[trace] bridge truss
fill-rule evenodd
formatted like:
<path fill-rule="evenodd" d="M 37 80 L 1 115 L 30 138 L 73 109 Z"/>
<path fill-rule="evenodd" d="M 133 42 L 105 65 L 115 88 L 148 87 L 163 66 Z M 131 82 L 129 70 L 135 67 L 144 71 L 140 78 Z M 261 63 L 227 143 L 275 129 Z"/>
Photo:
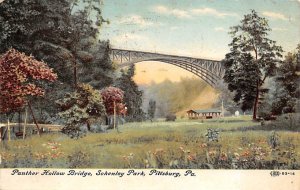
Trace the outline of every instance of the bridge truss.
<path fill-rule="evenodd" d="M 163 54 L 129 50 L 117 49 L 111 49 L 111 60 L 119 64 L 120 68 L 128 66 L 132 64 L 144 61 L 157 61 L 177 66 L 186 70 L 194 74 L 202 79 L 206 82 L 213 87 L 216 87 L 220 81 L 222 81 L 225 71 L 220 61 L 211 60 L 188 57 L 182 56 L 169 55 Z"/>

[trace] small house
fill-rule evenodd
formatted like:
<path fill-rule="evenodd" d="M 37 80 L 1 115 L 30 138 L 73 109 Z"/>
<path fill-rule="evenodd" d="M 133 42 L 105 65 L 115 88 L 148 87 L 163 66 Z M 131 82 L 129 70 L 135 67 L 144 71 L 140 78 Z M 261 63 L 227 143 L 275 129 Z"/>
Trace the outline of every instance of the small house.
<path fill-rule="evenodd" d="M 189 110 L 187 111 L 187 115 L 189 119 L 209 119 L 221 117 L 221 115 L 222 111 L 218 109 L 205 109 L 201 110 Z"/>

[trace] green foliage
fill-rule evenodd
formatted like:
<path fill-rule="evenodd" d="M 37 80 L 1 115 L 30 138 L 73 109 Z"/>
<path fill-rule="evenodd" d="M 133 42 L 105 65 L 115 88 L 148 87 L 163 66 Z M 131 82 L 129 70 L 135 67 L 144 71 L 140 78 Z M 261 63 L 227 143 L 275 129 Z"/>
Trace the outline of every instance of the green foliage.
<path fill-rule="evenodd" d="M 272 149 L 276 149 L 280 144 L 279 140 L 279 136 L 274 130 L 269 137 L 269 142 L 268 142 Z"/>
<path fill-rule="evenodd" d="M 72 27 L 70 21 L 71 10 L 67 8 L 70 6 L 69 1 L 40 1 L 36 0 L 22 1 L 7 0 L 0 4 L 0 20 L 1 24 L 0 37 L 0 53 L 6 52 L 8 48 L 12 47 L 27 54 L 32 54 L 39 60 L 43 60 L 58 73 L 59 80 L 63 78 L 65 82 L 68 82 L 72 75 L 70 69 L 67 68 L 67 61 L 71 56 L 67 47 L 71 44 L 70 33 Z"/>
<path fill-rule="evenodd" d="M 228 83 L 228 89 L 235 92 L 234 101 L 241 104 L 242 111 L 253 109 L 253 119 L 256 119 L 257 109 L 260 99 L 268 91 L 262 87 L 267 77 L 274 76 L 277 66 L 280 62 L 279 58 L 281 58 L 282 48 L 276 45 L 275 41 L 268 39 L 268 32 L 271 30 L 266 19 L 261 17 L 253 10 L 252 10 L 250 14 L 245 15 L 243 19 L 239 25 L 231 27 L 232 42 L 229 44 L 230 50 L 223 61 L 226 70 L 224 78 L 225 82 Z"/>
<path fill-rule="evenodd" d="M 228 84 L 223 82 L 218 84 L 217 89 L 219 94 L 218 98 L 213 107 L 219 107 L 219 108 L 223 106 L 225 111 L 224 115 L 226 115 L 226 111 L 227 111 L 231 114 L 232 114 L 236 113 L 234 112 L 241 109 L 240 108 L 234 101 L 234 99 L 235 93 L 230 91 L 228 88 Z"/>
<path fill-rule="evenodd" d="M 90 85 L 86 84 L 79 85 L 74 93 L 67 93 L 64 98 L 55 102 L 59 105 L 60 111 L 59 116 L 65 120 L 65 127 L 63 128 L 63 132 L 69 135 L 71 138 L 79 136 L 79 132 L 81 131 L 80 126 L 86 124 L 89 131 L 90 129 L 90 124 L 94 122 L 101 122 L 102 117 L 106 115 L 105 109 L 100 91 L 94 90 Z"/>
<path fill-rule="evenodd" d="M 151 121 L 152 121 L 155 116 L 156 106 L 156 101 L 151 99 L 149 101 L 148 112 L 148 116 Z"/>
<path fill-rule="evenodd" d="M 6 0 L 0 4 L 0 53 L 3 53 L 12 47 L 27 54 L 31 54 L 38 60 L 42 60 L 57 73 L 58 77 L 57 82 L 50 85 L 41 83 L 46 90 L 51 92 L 43 98 L 38 99 L 33 106 L 39 107 L 49 113 L 48 116 L 54 116 L 56 111 L 54 101 L 61 98 L 74 87 L 74 83 L 83 82 L 88 83 L 94 87 L 101 88 L 112 83 L 113 74 L 113 70 L 109 56 L 110 47 L 108 42 L 103 42 L 99 41 L 100 26 L 106 21 L 101 15 L 101 2 L 93 0 L 76 0 L 72 1 L 66 0 L 55 0 L 51 1 L 29 0 L 24 1 Z"/>
<path fill-rule="evenodd" d="M 135 67 L 133 63 L 128 69 L 127 71 L 122 71 L 121 77 L 117 79 L 116 84 L 116 86 L 123 90 L 124 92 L 124 102 L 127 108 L 126 120 L 129 121 L 143 121 L 145 118 L 145 114 L 142 109 L 142 100 L 143 92 L 139 90 L 137 84 L 133 81 L 132 76 L 133 78 L 135 71 Z"/>
<path fill-rule="evenodd" d="M 299 68 L 296 67 L 300 64 L 300 48 L 294 53 L 288 53 L 283 63 L 279 68 L 278 71 L 278 75 L 276 78 L 276 89 L 274 95 L 274 99 L 272 103 L 272 112 L 275 114 L 287 113 L 296 112 L 297 102 L 299 102 L 300 92 L 300 90 L 299 83 L 300 85 Z M 300 46 L 299 44 L 298 47 Z"/>
<path fill-rule="evenodd" d="M 172 114 L 170 113 L 166 115 L 166 121 L 175 121 L 176 119 L 177 118 L 175 114 Z"/>
<path fill-rule="evenodd" d="M 207 130 L 207 134 L 205 136 L 207 137 L 207 141 L 210 142 L 210 141 L 214 141 L 218 142 L 219 140 L 219 130 L 217 129 L 212 129 L 208 128 Z"/>
<path fill-rule="evenodd" d="M 273 130 L 287 130 L 296 131 L 300 131 L 300 114 L 298 113 L 287 113 L 289 114 L 284 114 L 280 116 L 273 122 L 268 125 L 273 126 Z"/>
<path fill-rule="evenodd" d="M 96 89 L 101 89 L 105 87 L 109 86 L 113 84 L 114 73 L 115 71 L 109 56 L 110 52 L 109 42 L 101 42 L 96 45 L 89 50 L 90 54 L 93 55 L 93 60 L 89 62 L 83 62 L 80 66 L 80 71 L 78 77 L 79 77 L 79 81 L 83 83 L 87 83 L 94 87 Z"/>

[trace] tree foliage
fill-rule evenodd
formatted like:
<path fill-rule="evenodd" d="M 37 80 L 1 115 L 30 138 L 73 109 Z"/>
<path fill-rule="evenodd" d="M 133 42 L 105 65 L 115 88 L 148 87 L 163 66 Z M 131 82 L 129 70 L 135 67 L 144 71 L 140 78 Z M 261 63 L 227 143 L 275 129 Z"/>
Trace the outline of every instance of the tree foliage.
<path fill-rule="evenodd" d="M 155 116 L 156 106 L 156 101 L 152 99 L 149 100 L 148 111 L 148 116 L 151 121 L 153 120 Z"/>
<path fill-rule="evenodd" d="M 219 83 L 217 87 L 219 95 L 218 98 L 214 104 L 214 107 L 218 107 L 221 108 L 223 104 L 223 108 L 226 110 L 224 114 L 234 114 L 236 110 L 241 110 L 239 106 L 234 102 L 234 99 L 235 93 L 230 91 L 228 88 L 228 84 L 223 82 L 221 83 Z"/>
<path fill-rule="evenodd" d="M 257 110 L 259 102 L 263 96 L 268 90 L 263 86 L 267 78 L 275 75 L 277 67 L 280 63 L 282 48 L 276 45 L 276 42 L 268 38 L 268 32 L 271 30 L 266 19 L 261 17 L 252 9 L 251 13 L 244 16 L 239 25 L 231 27 L 232 42 L 229 44 L 230 50 L 223 61 L 226 70 L 224 79 L 228 84 L 228 89 L 235 92 L 234 101 L 241 104 L 242 111 L 253 109 L 253 119 L 256 119 Z"/>
<path fill-rule="evenodd" d="M 299 70 L 300 60 L 300 43 L 297 48 L 296 52 L 292 53 L 288 53 L 283 63 L 279 68 L 278 71 L 278 75 L 276 78 L 277 86 L 276 84 L 276 89 L 274 97 L 274 100 L 272 104 L 272 112 L 275 114 L 287 113 L 294 112 L 296 111 L 296 107 L 299 100 L 300 94 L 300 86 L 299 88 L 300 80 L 299 74 L 300 68 Z"/>
<path fill-rule="evenodd" d="M 101 121 L 106 114 L 105 109 L 100 91 L 96 90 L 91 86 L 87 84 L 79 84 L 75 92 L 71 93 L 67 93 L 63 99 L 56 101 L 60 109 L 59 116 L 65 120 L 65 126 L 62 131 L 72 137 L 78 137 L 80 129 L 80 125 L 81 126 L 85 124 L 90 131 L 90 124 L 97 121 Z"/>
<path fill-rule="evenodd" d="M 27 56 L 23 53 L 19 52 L 14 49 L 9 49 L 0 59 L 0 113 L 5 113 L 17 111 L 21 109 L 26 103 L 29 97 L 42 96 L 44 95 L 44 90 L 42 87 L 38 86 L 38 82 L 42 80 L 54 82 L 57 78 L 57 76 L 44 62 L 38 61 L 31 56 Z"/>
<path fill-rule="evenodd" d="M 126 111 L 125 106 L 123 102 L 124 97 L 124 93 L 121 89 L 114 87 L 107 87 L 100 91 L 103 98 L 103 100 L 106 110 L 107 115 L 113 115 L 115 110 L 117 115 L 122 115 L 126 114 Z"/>
<path fill-rule="evenodd" d="M 143 92 L 139 90 L 137 84 L 134 82 L 133 77 L 135 73 L 135 67 L 133 63 L 128 69 L 127 71 L 122 70 L 121 77 L 116 80 L 116 86 L 120 88 L 120 89 L 124 91 L 124 103 L 126 104 L 127 110 L 126 119 L 129 121 L 141 121 L 145 119 L 145 114 L 142 109 L 142 100 Z"/>
<path fill-rule="evenodd" d="M 82 82 L 87 83 L 97 88 L 102 88 L 111 84 L 114 70 L 111 63 L 109 56 L 110 47 L 108 42 L 99 41 L 100 27 L 106 22 L 101 15 L 101 1 L 95 0 L 53 0 L 49 1 L 33 0 L 6 0 L 0 4 L 0 54 L 5 52 L 11 47 L 27 54 L 32 54 L 38 60 L 42 60 L 57 73 L 58 77 L 57 82 L 47 85 L 42 86 L 47 90 L 52 92 L 43 98 L 36 101 L 37 107 L 45 109 L 53 116 L 56 111 L 54 101 L 63 97 L 66 92 L 70 92 L 75 84 Z"/>
<path fill-rule="evenodd" d="M 43 1 L 33 0 L 23 1 L 7 0 L 0 4 L 0 21 L 1 25 L 0 36 L 0 53 L 5 52 L 8 48 L 12 47 L 27 54 L 33 54 L 38 59 L 42 59 L 57 72 L 60 79 L 64 79 L 65 82 L 71 81 L 72 77 L 72 73 L 67 64 L 67 60 L 72 57 L 67 47 L 72 45 L 72 41 L 70 38 L 70 33 L 72 29 L 71 22 L 69 21 L 71 12 L 68 8 L 70 5 L 68 1 L 60 1 L 56 0 L 52 1 Z"/>

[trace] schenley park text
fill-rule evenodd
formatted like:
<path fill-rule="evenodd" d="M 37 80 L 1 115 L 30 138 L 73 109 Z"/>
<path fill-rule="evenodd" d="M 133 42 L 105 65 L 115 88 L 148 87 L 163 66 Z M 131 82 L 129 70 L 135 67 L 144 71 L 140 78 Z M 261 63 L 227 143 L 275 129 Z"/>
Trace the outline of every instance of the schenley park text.
<path fill-rule="evenodd" d="M 11 173 L 11 175 L 18 176 L 34 176 L 38 175 L 47 176 L 80 176 L 84 177 L 91 176 L 114 176 L 118 177 L 129 176 L 168 176 L 172 177 L 191 176 L 196 176 L 196 174 L 191 170 L 159 170 L 155 169 L 147 170 L 134 170 L 132 169 L 126 170 L 76 170 L 72 169 L 68 170 L 53 170 L 47 169 L 35 171 L 33 170 L 29 170 L 13 169 Z"/>

